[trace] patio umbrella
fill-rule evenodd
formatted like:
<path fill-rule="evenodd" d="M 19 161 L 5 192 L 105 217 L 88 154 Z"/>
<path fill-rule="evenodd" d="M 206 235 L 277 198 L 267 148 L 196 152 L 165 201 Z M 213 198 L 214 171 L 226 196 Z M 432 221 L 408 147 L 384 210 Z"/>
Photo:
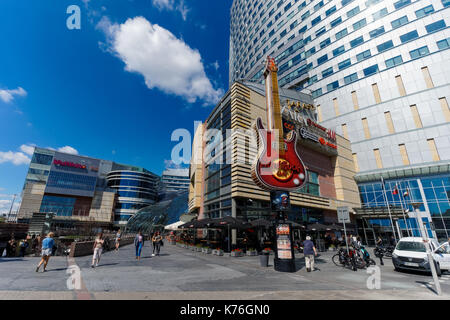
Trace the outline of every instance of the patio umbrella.
<path fill-rule="evenodd" d="M 166 230 L 169 230 L 174 231 L 179 229 L 177 228 L 185 223 L 181 221 L 178 221 L 169 225 L 167 225 L 163 228 Z"/>
<path fill-rule="evenodd" d="M 308 232 L 309 231 L 326 231 L 330 227 L 323 224 L 318 223 L 314 223 L 309 225 L 307 227 Z"/>
<path fill-rule="evenodd" d="M 263 227 L 267 228 L 269 227 L 273 227 L 273 222 L 269 220 L 261 218 L 256 220 L 250 221 L 251 228 L 252 227 Z"/>
<path fill-rule="evenodd" d="M 235 218 L 230 216 L 226 216 L 226 217 L 212 219 L 208 219 L 206 223 L 207 227 L 226 227 L 240 229 L 245 229 L 252 226 L 248 223 L 243 221 L 243 220 Z"/>

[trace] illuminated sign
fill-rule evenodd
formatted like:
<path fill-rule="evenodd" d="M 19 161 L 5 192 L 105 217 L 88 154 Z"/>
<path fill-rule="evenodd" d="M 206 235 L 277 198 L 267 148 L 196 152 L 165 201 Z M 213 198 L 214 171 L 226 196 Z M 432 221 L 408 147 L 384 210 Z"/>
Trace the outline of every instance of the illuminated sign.
<path fill-rule="evenodd" d="M 307 125 L 315 127 L 321 130 L 326 133 L 327 137 L 332 140 L 335 141 L 336 139 L 336 135 L 335 131 L 326 128 L 316 123 L 310 119 L 308 118 L 306 121 Z"/>
<path fill-rule="evenodd" d="M 327 146 L 334 149 L 338 149 L 336 145 L 313 133 L 306 129 L 306 127 L 301 127 L 299 131 L 300 131 L 300 136 L 304 139 L 312 140 L 313 141 L 317 143 L 319 143 L 325 146 Z"/>
<path fill-rule="evenodd" d="M 63 161 L 55 159 L 53 162 L 55 166 L 72 167 L 72 168 L 85 169 L 87 168 L 86 165 L 75 163 L 74 163 L 70 161 Z"/>

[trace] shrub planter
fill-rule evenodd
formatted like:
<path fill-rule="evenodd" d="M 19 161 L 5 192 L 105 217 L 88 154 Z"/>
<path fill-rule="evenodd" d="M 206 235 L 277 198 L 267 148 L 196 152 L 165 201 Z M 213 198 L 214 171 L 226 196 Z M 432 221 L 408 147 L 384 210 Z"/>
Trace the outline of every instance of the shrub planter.
<path fill-rule="evenodd" d="M 240 257 L 244 256 L 244 253 L 241 251 L 232 251 L 231 254 L 231 256 L 236 257 Z"/>
<path fill-rule="evenodd" d="M 224 251 L 223 250 L 219 250 L 215 249 L 216 250 L 212 250 L 212 254 L 220 256 L 223 256 L 224 255 Z"/>
<path fill-rule="evenodd" d="M 247 251 L 246 254 L 248 256 L 257 256 L 258 254 L 256 250 L 252 250 L 254 251 Z"/>
<path fill-rule="evenodd" d="M 261 252 L 263 253 L 259 256 L 260 258 L 260 263 L 261 267 L 268 267 L 269 253 L 270 252 Z"/>
<path fill-rule="evenodd" d="M 211 254 L 212 250 L 209 248 L 202 248 L 202 253 L 209 254 Z"/>
<path fill-rule="evenodd" d="M 202 252 L 202 247 L 195 247 L 195 251 L 198 252 Z"/>

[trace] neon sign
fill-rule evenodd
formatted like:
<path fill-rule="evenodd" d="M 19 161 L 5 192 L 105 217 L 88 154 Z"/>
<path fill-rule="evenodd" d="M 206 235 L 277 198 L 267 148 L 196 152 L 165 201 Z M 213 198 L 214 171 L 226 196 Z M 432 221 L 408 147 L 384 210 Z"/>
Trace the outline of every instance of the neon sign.
<path fill-rule="evenodd" d="M 86 165 L 75 163 L 68 161 L 63 161 L 55 159 L 53 162 L 55 166 L 60 166 L 76 168 L 81 169 L 85 169 L 87 168 Z"/>

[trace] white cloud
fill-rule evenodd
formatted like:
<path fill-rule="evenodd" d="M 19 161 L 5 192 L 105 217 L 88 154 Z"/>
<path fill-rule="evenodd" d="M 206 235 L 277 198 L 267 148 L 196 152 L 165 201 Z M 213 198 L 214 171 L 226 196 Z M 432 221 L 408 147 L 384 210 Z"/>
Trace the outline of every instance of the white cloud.
<path fill-rule="evenodd" d="M 34 152 L 35 145 L 21 145 L 20 148 L 20 150 L 26 154 L 31 156 Z"/>
<path fill-rule="evenodd" d="M 157 7 L 160 10 L 166 9 L 171 10 L 173 10 L 174 0 L 152 0 L 153 5 Z"/>
<path fill-rule="evenodd" d="M 97 26 L 105 33 L 108 39 L 108 49 L 125 63 L 125 70 L 143 75 L 148 89 L 157 88 L 169 94 L 173 94 L 184 97 L 188 102 L 193 103 L 198 99 L 203 101 L 207 104 L 215 104 L 220 98 L 223 93 L 222 89 L 215 90 L 205 73 L 200 54 L 197 50 L 191 48 L 184 42 L 174 36 L 171 32 L 156 24 L 152 24 L 143 17 L 136 17 L 128 20 L 122 24 L 112 24 L 107 17 L 103 17 Z"/>
<path fill-rule="evenodd" d="M 22 152 L 15 152 L 11 151 L 3 152 L 0 151 L 0 163 L 10 162 L 14 164 L 14 165 L 29 164 L 31 160 L 27 155 Z"/>
<path fill-rule="evenodd" d="M 184 21 L 186 21 L 187 17 L 187 15 L 190 10 L 185 4 L 184 0 L 180 0 L 175 4 L 175 0 L 152 0 L 153 5 L 159 10 L 161 11 L 163 10 L 174 11 L 174 10 L 178 11 L 181 15 Z"/>
<path fill-rule="evenodd" d="M 211 65 L 213 66 L 215 70 L 218 70 L 220 66 L 217 60 Z"/>
<path fill-rule="evenodd" d="M 9 198 L 7 199 L 0 199 L 0 214 L 5 214 L 9 213 L 11 206 L 13 195 L 2 195 L 6 198 Z M 12 208 L 12 212 L 16 211 L 20 208 L 21 200 L 18 198 L 16 198 L 14 204 Z"/>
<path fill-rule="evenodd" d="M 26 96 L 27 94 L 27 93 L 23 88 L 19 87 L 16 89 L 11 90 L 5 89 L 0 89 L 0 99 L 7 103 L 11 102 L 14 98 L 16 96 Z"/>
<path fill-rule="evenodd" d="M 68 154 L 77 155 L 79 154 L 77 150 L 74 148 L 70 146 L 63 146 L 65 147 L 61 147 L 56 150 L 59 152 L 66 153 Z"/>

